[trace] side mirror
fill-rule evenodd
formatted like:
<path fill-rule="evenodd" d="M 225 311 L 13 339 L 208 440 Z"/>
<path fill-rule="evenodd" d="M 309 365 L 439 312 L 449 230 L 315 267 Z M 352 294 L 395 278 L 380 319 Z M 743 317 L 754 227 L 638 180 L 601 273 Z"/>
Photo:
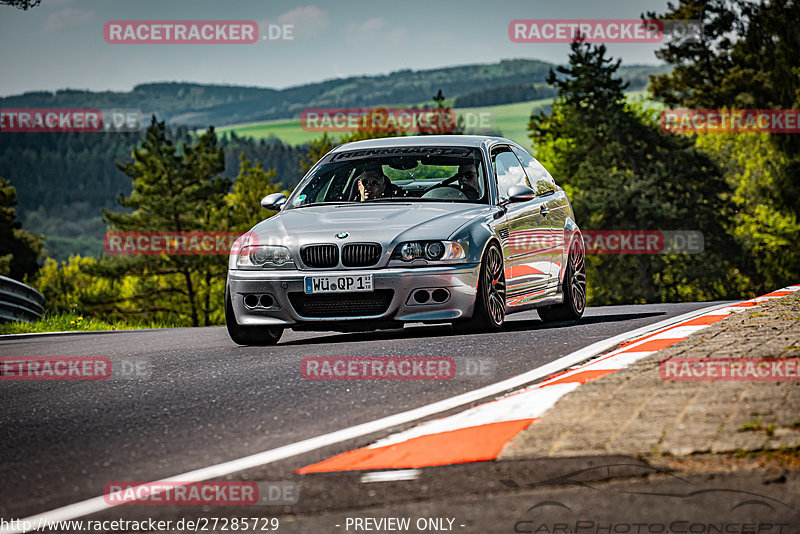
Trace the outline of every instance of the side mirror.
<path fill-rule="evenodd" d="M 261 204 L 262 208 L 269 210 L 273 210 L 277 211 L 280 210 L 287 200 L 287 196 L 282 193 L 275 193 L 268 195 L 261 200 Z"/>
<path fill-rule="evenodd" d="M 509 202 L 513 203 L 518 202 L 524 202 L 532 200 L 537 194 L 530 188 L 526 186 L 520 185 L 516 185 L 511 187 L 510 187 L 507 193 Z"/>

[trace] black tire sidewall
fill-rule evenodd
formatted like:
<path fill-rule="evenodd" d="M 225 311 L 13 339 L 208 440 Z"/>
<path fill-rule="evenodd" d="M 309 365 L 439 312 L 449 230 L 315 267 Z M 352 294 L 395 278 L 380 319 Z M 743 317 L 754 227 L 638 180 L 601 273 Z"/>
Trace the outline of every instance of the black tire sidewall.
<path fill-rule="evenodd" d="M 568 294 L 570 305 L 571 315 L 576 319 L 580 318 L 583 314 L 586 307 L 586 303 L 585 299 L 581 310 L 576 309 L 574 302 L 574 291 L 572 283 L 572 279 L 575 274 L 572 259 L 572 248 L 578 246 L 574 244 L 570 248 L 570 253 L 568 257 L 568 270 L 567 274 L 570 276 L 565 277 L 564 284 L 565 298 Z M 584 271 L 584 279 L 585 277 L 585 253 L 584 255 L 583 261 Z M 569 293 L 566 292 L 568 288 Z"/>
<path fill-rule="evenodd" d="M 481 300 L 476 300 L 476 314 L 478 314 L 476 321 L 482 328 L 496 331 L 501 329 L 505 321 L 505 302 L 504 305 L 504 311 L 502 320 L 499 325 L 493 320 L 489 308 L 489 299 L 491 291 L 486 283 L 487 275 L 486 271 L 489 269 L 488 262 L 490 253 L 493 248 L 497 250 L 502 262 L 503 258 L 501 250 L 496 244 L 492 243 L 487 247 L 482 260 L 479 274 L 478 293 L 477 297 Z M 505 266 L 501 265 L 501 272 Z"/>

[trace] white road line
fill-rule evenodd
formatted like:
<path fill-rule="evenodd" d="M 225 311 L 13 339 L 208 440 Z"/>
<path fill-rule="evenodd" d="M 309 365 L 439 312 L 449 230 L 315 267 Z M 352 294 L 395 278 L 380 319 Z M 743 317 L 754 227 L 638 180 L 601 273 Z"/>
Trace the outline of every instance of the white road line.
<path fill-rule="evenodd" d="M 588 364 L 577 370 L 579 371 L 608 370 L 620 370 L 625 368 L 647 355 L 654 353 L 656 351 L 645 351 L 641 352 L 626 352 L 616 354 L 609 358 L 604 358 Z"/>
<path fill-rule="evenodd" d="M 381 482 L 394 481 L 415 480 L 421 475 L 421 470 L 417 469 L 406 469 L 404 470 L 376 471 L 365 473 L 360 480 L 361 483 Z"/>
<path fill-rule="evenodd" d="M 555 384 L 544 388 L 533 387 L 505 397 L 473 407 L 469 409 L 450 416 L 429 421 L 407 430 L 389 436 L 375 442 L 366 448 L 373 449 L 398 444 L 419 437 L 500 422 L 534 419 L 540 417 L 556 403 L 561 397 L 578 388 L 579 383 Z"/>
<path fill-rule="evenodd" d="M 629 340 L 693 318 L 725 306 L 724 304 L 709 307 L 694 311 L 597 342 L 542 366 L 511 378 L 468 392 L 411 410 L 393 415 L 248 456 L 161 479 L 154 482 L 197 482 L 222 477 L 237 472 L 269 464 L 334 444 L 354 439 L 443 412 L 513 389 L 563 370 Z M 103 496 L 99 496 L 22 519 L 21 523 L 30 525 L 29 529 L 14 529 L 7 527 L 0 530 L 0 534 L 13 534 L 29 532 L 40 522 L 64 521 L 99 512 L 117 506 L 106 502 Z"/>

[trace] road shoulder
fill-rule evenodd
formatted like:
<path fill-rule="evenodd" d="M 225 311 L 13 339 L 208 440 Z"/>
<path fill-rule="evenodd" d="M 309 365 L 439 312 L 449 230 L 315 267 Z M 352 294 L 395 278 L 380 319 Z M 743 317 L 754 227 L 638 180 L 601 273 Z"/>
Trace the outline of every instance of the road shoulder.
<path fill-rule="evenodd" d="M 608 455 L 625 455 L 662 461 L 666 458 L 708 454 L 743 455 L 757 451 L 781 451 L 796 467 L 797 449 L 800 445 L 800 387 L 796 366 L 784 368 L 795 374 L 776 381 L 711 379 L 699 381 L 676 380 L 677 375 L 665 375 L 664 361 L 682 362 L 684 358 L 714 359 L 725 358 L 740 360 L 745 366 L 750 358 L 786 364 L 800 358 L 800 293 L 761 303 L 758 307 L 742 311 L 689 336 L 683 341 L 638 360 L 623 369 L 588 382 L 562 398 L 541 418 L 506 444 L 498 460 Z"/>

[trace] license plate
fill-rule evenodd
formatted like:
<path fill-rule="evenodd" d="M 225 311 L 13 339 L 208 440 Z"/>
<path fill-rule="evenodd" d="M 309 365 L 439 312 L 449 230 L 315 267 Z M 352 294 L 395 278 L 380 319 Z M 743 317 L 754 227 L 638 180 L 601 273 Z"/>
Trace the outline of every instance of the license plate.
<path fill-rule="evenodd" d="M 304 278 L 305 290 L 305 294 L 334 293 L 359 292 L 369 292 L 373 291 L 373 283 L 372 274 L 367 275 L 343 276 L 309 276 Z"/>

